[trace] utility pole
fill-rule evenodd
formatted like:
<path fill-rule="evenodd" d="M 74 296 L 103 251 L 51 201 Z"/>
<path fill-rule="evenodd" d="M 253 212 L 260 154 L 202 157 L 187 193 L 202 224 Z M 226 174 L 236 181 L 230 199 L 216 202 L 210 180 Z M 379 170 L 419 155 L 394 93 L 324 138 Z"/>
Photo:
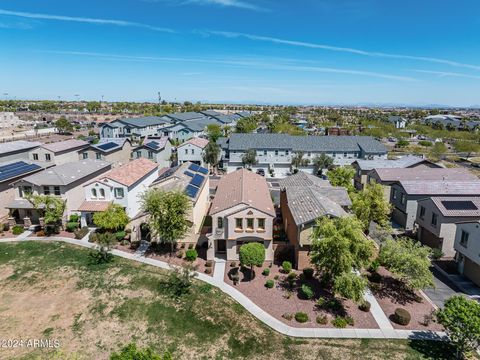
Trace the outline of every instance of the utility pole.
<path fill-rule="evenodd" d="M 160 91 L 159 93 L 158 91 L 158 101 L 160 106 L 162 101 L 161 95 Z"/>

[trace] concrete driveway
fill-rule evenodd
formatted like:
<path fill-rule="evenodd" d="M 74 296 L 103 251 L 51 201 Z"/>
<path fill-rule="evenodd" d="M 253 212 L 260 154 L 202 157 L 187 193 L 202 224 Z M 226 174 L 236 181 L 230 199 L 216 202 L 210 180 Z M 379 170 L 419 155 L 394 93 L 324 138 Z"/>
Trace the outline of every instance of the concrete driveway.
<path fill-rule="evenodd" d="M 428 288 L 423 290 L 426 295 L 439 307 L 443 307 L 444 303 L 447 299 L 453 295 L 458 294 L 462 294 L 458 288 L 445 276 L 436 269 L 435 268 L 431 268 L 434 278 L 435 288 Z"/>

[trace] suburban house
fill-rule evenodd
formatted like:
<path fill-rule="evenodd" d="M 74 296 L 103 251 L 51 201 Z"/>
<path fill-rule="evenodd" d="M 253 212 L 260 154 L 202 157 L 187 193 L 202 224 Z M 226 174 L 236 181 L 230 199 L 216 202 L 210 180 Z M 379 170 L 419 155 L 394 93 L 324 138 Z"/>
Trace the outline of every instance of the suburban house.
<path fill-rule="evenodd" d="M 71 139 L 63 141 L 45 144 L 41 145 L 41 146 L 30 151 L 29 156 L 30 160 L 40 163 L 44 163 L 47 165 L 60 165 L 71 162 L 75 162 L 79 160 L 79 152 L 81 152 L 89 147 L 89 143 L 83 140 Z"/>
<path fill-rule="evenodd" d="M 323 153 L 333 158 L 335 165 L 349 165 L 358 159 L 375 159 L 386 158 L 387 150 L 380 142 L 371 137 L 363 136 L 293 136 L 285 134 L 246 134 L 234 133 L 227 139 L 221 138 L 218 143 L 222 148 L 222 155 L 221 166 L 229 172 L 234 171 L 238 168 L 244 166 L 242 158 L 248 150 L 255 150 L 257 163 L 251 167 L 255 170 L 261 169 L 272 177 L 283 178 L 292 172 L 291 166 L 292 158 L 296 153 L 303 153 L 305 159 L 309 161 L 309 165 L 300 167 L 300 170 L 310 173 L 314 171 L 313 161 L 315 157 Z"/>
<path fill-rule="evenodd" d="M 405 129 L 408 121 L 404 118 L 400 116 L 389 116 L 387 120 L 387 121 L 395 126 L 395 128 L 400 129 Z"/>
<path fill-rule="evenodd" d="M 362 190 L 368 182 L 368 173 L 374 169 L 399 168 L 399 169 L 406 168 L 416 168 L 420 166 L 435 168 L 439 168 L 442 167 L 420 156 L 407 155 L 394 160 L 385 159 L 367 160 L 360 159 L 353 162 L 352 165 L 355 171 L 354 180 L 354 185 L 357 190 Z"/>
<path fill-rule="evenodd" d="M 470 222 L 458 223 L 457 226 L 454 245 L 456 252 L 455 258 L 458 271 L 477 285 L 480 286 L 480 221 L 472 221 Z"/>
<path fill-rule="evenodd" d="M 83 160 L 78 162 L 73 162 L 55 166 L 25 177 L 14 183 L 15 191 L 15 198 L 7 207 L 10 211 L 10 213 L 17 223 L 22 223 L 26 226 L 39 223 L 39 215 L 32 204 L 27 198 L 29 194 L 38 195 L 51 195 L 60 197 L 66 201 L 65 215 L 68 216 L 75 213 L 84 200 L 84 192 L 83 185 L 93 179 L 101 175 L 111 169 L 111 163 L 98 160 Z"/>
<path fill-rule="evenodd" d="M 128 138 L 102 138 L 98 144 L 91 145 L 80 153 L 80 160 L 90 159 L 103 160 L 112 163 L 112 167 L 120 166 L 128 163 L 131 158 L 133 148 L 131 142 Z"/>
<path fill-rule="evenodd" d="M 91 226 L 93 223 L 93 213 L 106 210 L 110 204 L 117 204 L 123 207 L 130 218 L 139 214 L 141 209 L 140 196 L 158 177 L 158 164 L 152 161 L 142 158 L 131 161 L 127 164 L 115 168 L 105 173 L 84 185 L 84 200 L 77 210 L 81 213 L 81 226 Z"/>
<path fill-rule="evenodd" d="M 456 230 L 456 223 L 461 222 L 470 222 L 480 220 L 480 197 L 447 197 L 439 196 L 418 200 L 418 207 L 416 221 L 418 228 L 417 236 L 419 241 L 433 248 L 437 248 L 441 250 L 446 257 L 453 257 L 455 254 L 454 246 Z"/>
<path fill-rule="evenodd" d="M 172 151 L 172 146 L 169 138 L 165 136 L 159 137 L 146 137 L 143 142 L 141 146 L 134 148 L 132 152 L 132 159 L 145 158 L 154 161 L 161 167 L 170 167 Z"/>
<path fill-rule="evenodd" d="M 153 116 L 149 117 L 129 118 L 115 120 L 109 123 L 103 124 L 100 129 L 100 138 L 122 138 L 126 137 L 134 140 L 138 140 L 150 136 L 158 136 L 162 135 L 161 129 L 166 126 L 171 125 L 172 121 L 167 117 L 158 117 Z"/>
<path fill-rule="evenodd" d="M 7 142 L 0 144 L 0 162 L 3 162 L 15 160 L 29 160 L 29 152 L 32 150 L 37 148 L 43 144 L 39 142 L 33 142 L 21 140 L 17 141 Z"/>
<path fill-rule="evenodd" d="M 456 168 L 432 168 L 422 165 L 422 166 L 411 168 L 375 168 L 371 171 L 367 173 L 367 183 L 375 182 L 384 186 L 385 198 L 390 201 L 392 197 L 391 190 L 392 185 L 399 181 L 417 181 L 422 182 L 448 180 L 471 181 L 475 181 L 479 179 L 466 169 Z"/>
<path fill-rule="evenodd" d="M 438 196 L 449 197 L 463 197 L 467 199 L 480 194 L 480 182 L 478 179 L 474 180 L 465 180 L 414 180 L 402 180 L 393 184 L 392 188 L 390 201 L 393 206 L 392 220 L 406 230 L 413 230 L 417 216 L 418 206 L 418 201 L 425 198 Z"/>
<path fill-rule="evenodd" d="M 177 153 L 179 165 L 185 162 L 191 162 L 201 166 L 205 167 L 205 162 L 203 158 L 204 152 L 204 148 L 208 145 L 209 141 L 203 138 L 193 138 L 186 141 L 177 147 Z"/>
<path fill-rule="evenodd" d="M 188 214 L 188 220 L 191 226 L 185 237 L 179 240 L 180 243 L 187 244 L 197 244 L 204 219 L 207 213 L 210 202 L 208 170 L 195 164 L 189 163 L 185 163 L 175 167 L 160 169 L 158 177 L 149 187 L 159 189 L 166 191 L 181 191 L 186 193 L 191 202 L 191 207 Z M 144 225 L 148 222 L 147 215 L 143 213 L 131 220 L 132 239 L 143 239 L 147 236 L 144 231 Z"/>
<path fill-rule="evenodd" d="M 171 139 L 181 143 L 192 138 L 198 137 L 205 136 L 207 127 L 209 125 L 214 125 L 223 126 L 223 123 L 214 118 L 204 116 L 204 117 L 196 119 L 186 121 L 175 124 L 165 128 L 164 131 L 165 135 L 168 135 Z"/>
<path fill-rule="evenodd" d="M 265 178 L 245 169 L 240 169 L 222 177 L 218 183 L 216 193 L 211 205 L 209 213 L 212 219 L 212 233 L 208 241 L 207 259 L 212 259 L 216 256 L 224 254 L 227 260 L 239 260 L 239 250 L 242 245 L 249 242 L 258 242 L 263 244 L 265 248 L 267 261 L 274 261 L 273 236 L 273 221 L 276 215 L 267 183 Z"/>
<path fill-rule="evenodd" d="M 15 189 L 10 185 L 14 182 L 24 177 L 35 173 L 44 169 L 41 165 L 22 160 L 14 160 L 0 163 L 0 220 L 4 220 L 9 214 L 7 207 L 15 198 Z"/>
<path fill-rule="evenodd" d="M 342 187 L 333 187 L 328 180 L 323 180 L 313 175 L 310 175 L 303 172 L 298 173 L 287 177 L 279 182 L 280 190 L 280 207 L 282 215 L 284 229 L 290 244 L 294 246 L 295 250 L 295 263 L 297 268 L 300 269 L 310 266 L 310 260 L 311 236 L 317 220 L 325 216 L 330 217 L 341 217 L 348 216 L 346 211 L 352 204 L 346 189 Z"/>

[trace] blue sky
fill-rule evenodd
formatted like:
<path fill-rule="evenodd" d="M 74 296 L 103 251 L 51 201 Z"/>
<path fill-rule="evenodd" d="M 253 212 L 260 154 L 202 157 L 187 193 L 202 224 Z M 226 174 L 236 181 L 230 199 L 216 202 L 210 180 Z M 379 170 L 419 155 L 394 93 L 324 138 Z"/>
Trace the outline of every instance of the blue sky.
<path fill-rule="evenodd" d="M 465 106 L 480 104 L 480 2 L 476 0 L 296 0 L 85 0 L 81 1 L 49 0 L 1 0 L 0 5 L 0 94 L 1 98 L 75 99 L 75 94 L 86 100 L 104 99 L 114 101 L 154 101 L 158 90 L 166 100 L 265 103 L 347 104 L 370 103 L 443 104 Z"/>

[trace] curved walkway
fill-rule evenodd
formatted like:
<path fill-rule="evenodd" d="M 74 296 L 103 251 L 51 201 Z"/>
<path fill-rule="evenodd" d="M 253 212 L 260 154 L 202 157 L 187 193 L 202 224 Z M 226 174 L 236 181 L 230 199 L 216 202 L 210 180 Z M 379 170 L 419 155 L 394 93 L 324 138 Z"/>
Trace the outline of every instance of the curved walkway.
<path fill-rule="evenodd" d="M 266 312 L 258 306 L 242 293 L 235 288 L 227 284 L 223 281 L 225 269 L 225 260 L 216 259 L 214 277 L 199 272 L 197 278 L 202 281 L 211 284 L 230 296 L 239 303 L 249 312 L 258 319 L 273 329 L 282 334 L 293 337 L 306 338 L 379 338 L 390 339 L 443 340 L 447 339 L 444 332 L 440 332 L 417 330 L 403 330 L 393 329 L 390 323 L 384 325 L 380 321 L 379 326 L 384 326 L 383 328 L 375 329 L 363 329 L 349 328 L 345 329 L 329 328 L 299 328 L 290 326 L 282 322 Z M 88 242 L 88 235 L 81 240 L 59 237 L 37 238 L 26 238 L 23 234 L 16 238 L 0 239 L 0 243 L 18 242 L 27 241 L 59 241 L 88 248 L 94 248 L 95 244 Z M 165 262 L 126 252 L 114 249 L 111 253 L 117 256 L 146 264 L 168 270 L 172 269 L 171 265 Z"/>

